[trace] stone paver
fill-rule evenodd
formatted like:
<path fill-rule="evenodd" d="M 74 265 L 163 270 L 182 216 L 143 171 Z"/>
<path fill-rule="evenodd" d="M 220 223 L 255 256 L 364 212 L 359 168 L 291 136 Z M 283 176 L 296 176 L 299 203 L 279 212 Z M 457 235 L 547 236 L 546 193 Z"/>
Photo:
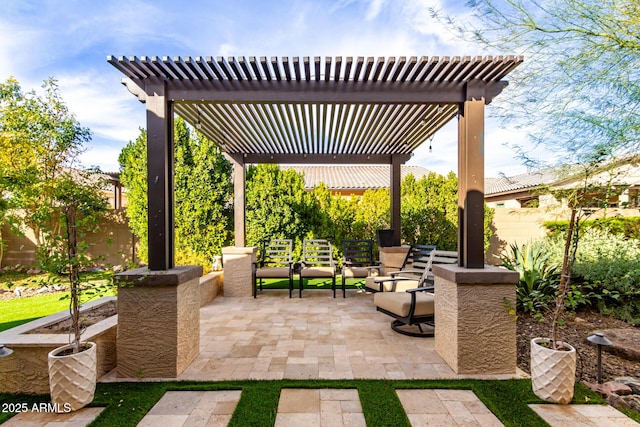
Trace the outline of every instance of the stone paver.
<path fill-rule="evenodd" d="M 420 390 L 398 389 L 396 392 L 409 419 L 412 426 L 442 426 L 497 427 L 503 425 L 476 396 L 471 390 Z"/>
<path fill-rule="evenodd" d="M 31 411 L 20 413 L 3 423 L 1 427 L 40 427 L 44 426 L 49 427 L 82 427 L 86 426 L 96 418 L 104 409 L 103 407 L 93 407 L 91 408 L 84 408 L 74 412 L 68 413 L 41 412 Z"/>
<path fill-rule="evenodd" d="M 603 405 L 565 405 L 543 404 L 530 404 L 529 406 L 541 417 L 552 426 L 557 427 L 592 427 L 596 426 L 601 427 L 640 427 L 639 424 L 611 406 Z"/>
<path fill-rule="evenodd" d="M 246 297 L 226 298 L 220 296 L 201 309 L 201 353 L 191 365 L 179 376 L 178 380 L 291 379 L 414 379 L 459 378 L 435 351 L 433 339 L 417 339 L 395 333 L 389 328 L 391 318 L 373 309 L 371 295 L 354 291 L 347 292 L 347 298 L 332 298 L 330 291 L 305 291 L 302 299 L 296 297 L 289 299 L 287 290 L 269 290 L 258 294 L 258 298 Z M 510 376 L 491 376 L 489 378 L 506 378 Z"/>
<path fill-rule="evenodd" d="M 218 427 L 223 427 L 227 425 L 240 398 L 241 390 L 230 390 L 228 391 L 168 391 L 152 408 L 145 416 L 137 426 L 142 427 L 152 427 L 156 426 L 169 427 L 195 426 Z"/>
<path fill-rule="evenodd" d="M 297 427 L 301 426 L 310 427 L 316 426 L 321 427 L 365 427 L 366 424 L 358 394 L 357 389 L 282 389 L 275 423 L 275 427 Z"/>

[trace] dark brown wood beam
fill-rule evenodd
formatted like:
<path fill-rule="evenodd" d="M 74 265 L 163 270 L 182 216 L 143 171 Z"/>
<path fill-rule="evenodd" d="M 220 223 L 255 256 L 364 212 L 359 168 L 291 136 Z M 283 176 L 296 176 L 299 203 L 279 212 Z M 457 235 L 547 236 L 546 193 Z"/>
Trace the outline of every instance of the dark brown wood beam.
<path fill-rule="evenodd" d="M 174 267 L 174 212 L 173 208 L 174 192 L 173 178 L 174 156 L 173 127 L 173 111 L 172 104 L 166 99 L 164 82 L 154 82 L 150 80 L 146 86 L 147 100 L 146 104 L 147 116 L 147 151 L 148 195 L 148 239 L 149 269 L 154 271 L 170 269 Z"/>

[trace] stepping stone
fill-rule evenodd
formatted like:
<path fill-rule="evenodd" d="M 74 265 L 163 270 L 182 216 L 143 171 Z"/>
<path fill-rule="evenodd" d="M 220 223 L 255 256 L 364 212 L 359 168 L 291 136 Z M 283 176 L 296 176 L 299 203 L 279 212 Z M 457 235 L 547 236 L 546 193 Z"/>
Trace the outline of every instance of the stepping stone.
<path fill-rule="evenodd" d="M 431 390 L 397 389 L 396 392 L 412 426 L 432 426 L 497 427 L 504 426 L 498 419 L 479 399 L 471 390 Z"/>
<path fill-rule="evenodd" d="M 610 406 L 593 404 L 575 405 L 535 404 L 528 405 L 543 419 L 552 426 L 579 426 L 581 427 L 598 426 L 640 427 L 640 424 L 627 417 L 622 413 Z"/>
<path fill-rule="evenodd" d="M 228 424 L 240 398 L 241 390 L 230 390 L 228 391 L 168 391 L 145 416 L 137 426 L 142 427 L 149 427 L 162 426 L 166 427 L 179 426 L 192 426 L 199 425 L 211 427 L 224 427 Z"/>
<path fill-rule="evenodd" d="M 74 412 L 66 413 L 42 412 L 31 411 L 19 413 L 2 424 L 2 427 L 39 427 L 47 425 L 53 425 L 62 427 L 66 426 L 81 427 L 86 426 L 94 420 L 104 409 L 104 407 L 92 407 L 90 408 L 84 408 Z"/>
<path fill-rule="evenodd" d="M 282 389 L 275 423 L 275 427 L 296 427 L 300 426 L 311 427 L 329 426 L 334 427 L 346 426 L 351 427 L 367 426 L 365 420 L 358 394 L 357 389 Z"/>

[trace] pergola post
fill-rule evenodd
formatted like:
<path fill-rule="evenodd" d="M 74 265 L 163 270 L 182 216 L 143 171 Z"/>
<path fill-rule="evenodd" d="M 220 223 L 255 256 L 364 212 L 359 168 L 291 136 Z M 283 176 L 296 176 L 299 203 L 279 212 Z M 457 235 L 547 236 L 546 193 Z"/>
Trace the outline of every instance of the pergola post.
<path fill-rule="evenodd" d="M 459 265 L 466 268 L 484 268 L 484 107 L 485 101 L 484 86 L 481 82 L 473 81 L 466 84 L 467 100 L 460 106 L 459 123 L 459 129 L 458 178 L 459 182 L 458 195 L 458 241 Z"/>
<path fill-rule="evenodd" d="M 232 159 L 233 168 L 234 190 L 234 226 L 235 246 L 240 247 L 244 247 L 246 243 L 245 222 L 245 164 L 234 159 Z"/>
<path fill-rule="evenodd" d="M 174 209 L 173 205 L 174 195 L 173 175 L 174 163 L 173 110 L 173 104 L 166 97 L 166 84 L 164 80 L 148 79 L 145 83 L 147 119 L 147 162 L 148 204 L 148 243 L 149 269 L 153 271 L 166 270 L 174 267 Z"/>
<path fill-rule="evenodd" d="M 405 160 L 406 162 L 405 156 L 391 155 L 390 182 L 390 214 L 391 228 L 393 231 L 393 246 L 399 246 L 401 242 L 401 167 Z"/>

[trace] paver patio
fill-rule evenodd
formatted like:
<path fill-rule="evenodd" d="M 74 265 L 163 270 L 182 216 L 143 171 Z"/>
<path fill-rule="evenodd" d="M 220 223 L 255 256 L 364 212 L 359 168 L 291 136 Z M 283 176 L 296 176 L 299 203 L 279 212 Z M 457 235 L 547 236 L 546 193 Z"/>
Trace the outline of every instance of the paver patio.
<path fill-rule="evenodd" d="M 288 298 L 288 290 L 269 290 L 261 292 L 256 299 L 250 297 L 232 298 L 218 297 L 201 309 L 201 331 L 200 354 L 190 366 L 179 376 L 178 380 L 289 379 L 415 379 L 460 378 L 435 351 L 433 339 L 413 338 L 397 334 L 390 329 L 391 318 L 376 311 L 372 303 L 372 295 L 355 291 L 348 291 L 347 298 L 331 298 L 331 291 L 321 290 L 304 291 L 303 298 Z M 509 376 L 479 376 L 475 378 L 505 378 Z"/>

